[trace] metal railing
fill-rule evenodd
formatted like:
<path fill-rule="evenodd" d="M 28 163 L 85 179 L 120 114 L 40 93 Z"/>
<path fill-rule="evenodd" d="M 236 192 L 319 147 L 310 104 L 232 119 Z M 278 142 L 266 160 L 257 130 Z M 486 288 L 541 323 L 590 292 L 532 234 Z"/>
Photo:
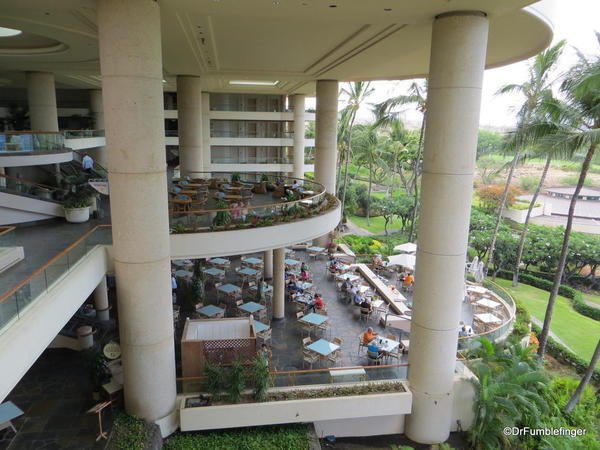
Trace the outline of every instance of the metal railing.
<path fill-rule="evenodd" d="M 278 131 L 270 132 L 266 131 L 254 133 L 236 131 L 218 130 L 212 130 L 210 136 L 211 138 L 218 137 L 243 138 L 264 138 L 262 139 L 271 138 L 290 139 L 294 137 L 294 133 L 290 131 Z"/>
<path fill-rule="evenodd" d="M 55 201 L 67 191 L 60 188 L 29 181 L 19 178 L 0 174 L 0 192 L 5 192 L 11 194 L 16 194 L 47 201 Z"/>
<path fill-rule="evenodd" d="M 211 159 L 211 163 L 216 164 L 292 164 L 292 158 L 267 157 L 258 157 L 232 158 L 217 158 L 214 157 Z"/>
<path fill-rule="evenodd" d="M 256 206 L 248 204 L 249 197 L 242 195 L 229 195 L 221 201 L 230 201 L 230 206 L 210 208 L 201 200 L 194 201 L 194 195 L 183 210 L 177 203 L 178 194 L 174 194 L 169 211 L 171 232 L 177 233 L 204 232 L 267 226 L 315 216 L 337 206 L 340 202 L 333 196 L 327 194 L 323 186 L 311 180 L 303 180 L 286 177 L 261 174 L 262 182 L 250 179 L 254 175 L 247 173 L 219 172 L 191 172 L 189 176 L 191 181 L 201 181 L 213 183 L 230 183 L 233 176 L 238 177 L 241 184 L 254 189 L 269 189 L 265 193 L 281 200 Z M 303 193 L 297 190 L 293 191 L 289 188 L 296 180 L 302 185 Z M 218 189 L 209 188 L 207 194 L 198 193 L 198 198 L 203 195 L 214 196 Z M 218 199 L 215 205 L 219 205 Z"/>
<path fill-rule="evenodd" d="M 96 137 L 105 137 L 105 130 L 101 129 L 102 130 L 90 129 L 85 130 L 64 130 L 62 131 L 64 135 L 65 139 L 87 138 Z"/>
<path fill-rule="evenodd" d="M 110 225 L 98 225 L 87 232 L 55 256 L 49 261 L 2 295 L 0 299 L 0 334 L 12 323 L 20 319 L 31 303 L 37 298 L 51 288 L 53 284 L 74 268 L 77 263 L 97 245 L 106 245 L 112 243 L 112 237 Z"/>
<path fill-rule="evenodd" d="M 269 109 L 267 105 L 261 106 L 252 106 L 236 104 L 224 103 L 217 104 L 211 103 L 210 108 L 211 111 L 223 111 L 246 112 L 274 112 L 278 113 L 287 112 L 292 112 L 293 110 L 289 108 L 283 108 Z"/>
<path fill-rule="evenodd" d="M 364 366 L 336 367 L 306 370 L 282 371 L 270 371 L 270 387 L 298 387 L 330 384 L 334 385 L 339 382 L 351 382 L 396 381 L 402 381 L 407 379 L 409 365 L 406 363 L 402 364 L 395 364 Z M 206 383 L 207 377 L 185 377 L 177 378 L 177 389 L 178 393 L 193 393 L 206 391 Z M 335 372 L 350 370 L 356 369 L 356 372 L 342 377 L 335 376 Z M 363 370 L 364 374 L 359 373 Z"/>

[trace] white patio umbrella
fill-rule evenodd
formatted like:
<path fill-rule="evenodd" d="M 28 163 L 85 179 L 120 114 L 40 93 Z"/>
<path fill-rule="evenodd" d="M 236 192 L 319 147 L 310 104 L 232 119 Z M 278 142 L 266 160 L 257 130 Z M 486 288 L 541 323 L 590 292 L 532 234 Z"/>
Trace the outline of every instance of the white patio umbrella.
<path fill-rule="evenodd" d="M 391 265 L 396 265 L 404 267 L 410 270 L 414 271 L 415 267 L 416 257 L 415 255 L 407 254 L 401 254 L 399 255 L 394 255 L 388 256 L 388 260 Z"/>
<path fill-rule="evenodd" d="M 393 250 L 395 251 L 399 251 L 405 253 L 416 253 L 417 249 L 417 245 L 413 243 L 409 242 L 407 243 L 395 246 Z"/>

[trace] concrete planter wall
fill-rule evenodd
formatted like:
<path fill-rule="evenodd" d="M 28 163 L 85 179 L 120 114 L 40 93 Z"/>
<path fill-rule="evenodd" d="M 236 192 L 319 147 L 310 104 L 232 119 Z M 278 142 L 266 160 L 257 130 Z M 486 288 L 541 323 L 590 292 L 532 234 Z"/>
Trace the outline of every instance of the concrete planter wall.
<path fill-rule="evenodd" d="M 407 392 L 395 392 L 342 397 L 321 398 L 241 404 L 224 405 L 190 408 L 185 408 L 185 399 L 182 399 L 180 414 L 180 427 L 182 431 L 217 429 L 251 426 L 259 426 L 275 424 L 332 421 L 370 417 L 397 416 L 397 425 L 403 425 L 403 416 L 411 412 L 412 400 L 412 393 L 406 388 Z"/>
<path fill-rule="evenodd" d="M 527 215 L 527 209 L 522 210 L 510 209 L 504 209 L 502 215 L 504 217 L 512 220 L 518 223 L 524 223 Z M 531 217 L 536 217 L 544 215 L 544 205 L 540 205 L 542 206 L 532 208 Z"/>

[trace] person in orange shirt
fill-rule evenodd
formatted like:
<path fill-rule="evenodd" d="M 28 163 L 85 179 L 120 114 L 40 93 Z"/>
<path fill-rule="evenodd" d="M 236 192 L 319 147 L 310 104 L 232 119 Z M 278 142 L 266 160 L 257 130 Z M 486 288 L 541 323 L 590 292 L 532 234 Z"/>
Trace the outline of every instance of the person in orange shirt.
<path fill-rule="evenodd" d="M 403 287 L 408 288 L 412 286 L 414 282 L 414 278 L 411 273 L 408 273 L 405 278 L 403 282 Z"/>
<path fill-rule="evenodd" d="M 374 339 L 374 337 L 378 335 L 378 333 L 374 332 L 372 328 L 370 326 L 365 333 L 363 335 L 363 340 L 364 344 L 367 344 Z"/>

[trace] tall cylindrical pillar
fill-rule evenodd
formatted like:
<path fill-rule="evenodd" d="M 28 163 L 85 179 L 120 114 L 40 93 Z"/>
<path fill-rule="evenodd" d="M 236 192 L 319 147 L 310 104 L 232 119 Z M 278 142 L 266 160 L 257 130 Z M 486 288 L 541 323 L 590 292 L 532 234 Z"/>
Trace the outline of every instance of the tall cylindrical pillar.
<path fill-rule="evenodd" d="M 416 262 L 416 283 L 411 324 L 411 350 L 409 356 L 409 380 L 413 398 L 412 414 L 407 416 L 405 432 L 409 438 L 420 443 L 436 443 L 446 441 L 450 432 L 453 400 L 452 394 L 457 345 L 457 328 L 460 320 L 464 286 L 464 267 L 466 256 L 481 97 L 481 92 L 488 34 L 488 19 L 480 12 L 461 11 L 444 14 L 436 18 L 433 24 L 427 107 L 427 115 L 419 229 L 419 244 Z"/>
<path fill-rule="evenodd" d="M 28 72 L 26 75 L 30 123 L 32 131 L 58 131 L 58 118 L 54 74 L 46 72 Z"/>
<path fill-rule="evenodd" d="M 105 126 L 104 117 L 104 112 L 102 98 L 102 91 L 99 89 L 95 89 L 89 91 L 90 111 L 93 122 L 94 129 L 99 130 L 104 130 Z M 105 168 L 107 167 L 107 154 L 105 145 L 100 147 L 97 147 L 93 153 L 93 156 L 98 164 Z"/>
<path fill-rule="evenodd" d="M 125 408 L 128 413 L 152 421 L 165 417 L 174 411 L 176 394 L 173 316 L 170 282 L 170 256 L 162 76 L 160 11 L 159 4 L 152 0 L 103 0 L 98 3 L 98 20 L 100 55 L 110 185 L 113 246 L 118 303 L 120 339 L 124 377 Z"/>
<path fill-rule="evenodd" d="M 273 250 L 273 320 L 280 320 L 285 318 L 285 281 L 284 277 L 285 271 L 285 253 L 284 248 L 278 248 Z"/>
<path fill-rule="evenodd" d="M 337 133 L 338 81 L 332 80 L 318 80 L 316 86 L 315 158 L 315 181 L 323 185 L 326 191 L 336 196 L 336 192 Z M 318 246 L 326 248 L 329 243 L 329 235 L 324 235 L 314 240 L 313 243 Z"/>
<path fill-rule="evenodd" d="M 293 170 L 292 177 L 296 179 L 300 179 L 304 178 L 304 162 L 305 140 L 305 95 L 297 94 L 289 98 L 291 98 L 293 102 L 293 115 L 294 119 L 293 126 Z"/>
<path fill-rule="evenodd" d="M 263 275 L 266 281 L 267 280 L 271 280 L 273 277 L 273 251 L 272 249 L 270 250 L 265 250 L 263 254 Z"/>
<path fill-rule="evenodd" d="M 94 290 L 92 294 L 94 302 L 96 313 L 96 318 L 101 321 L 105 321 L 109 320 L 109 306 L 108 293 L 106 280 L 105 276 Z"/>
<path fill-rule="evenodd" d="M 202 92 L 202 144 L 203 166 L 204 170 L 208 172 L 211 166 L 211 156 L 210 133 L 210 94 L 206 92 Z"/>
<path fill-rule="evenodd" d="M 203 171 L 203 143 L 202 102 L 201 79 L 196 76 L 177 75 L 177 92 L 178 126 L 180 167 L 181 176 Z"/>

